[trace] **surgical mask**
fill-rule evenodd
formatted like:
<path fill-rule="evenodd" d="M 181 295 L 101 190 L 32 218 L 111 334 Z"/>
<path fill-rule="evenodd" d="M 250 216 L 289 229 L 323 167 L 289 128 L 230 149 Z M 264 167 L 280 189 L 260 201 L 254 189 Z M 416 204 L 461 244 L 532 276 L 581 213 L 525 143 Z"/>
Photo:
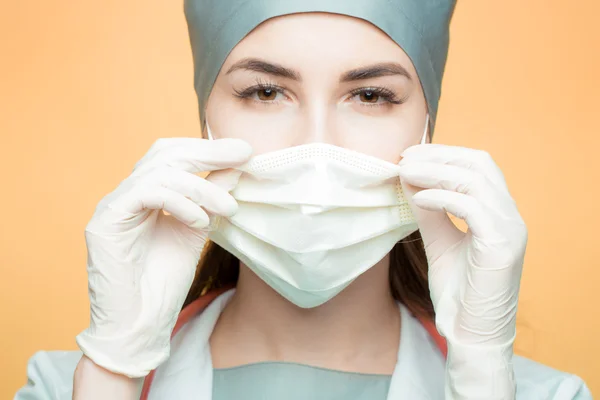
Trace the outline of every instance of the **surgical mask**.
<path fill-rule="evenodd" d="M 243 172 L 237 185 L 231 193 L 238 203 L 238 212 L 230 217 L 217 216 L 209 235 L 210 239 L 238 258 L 258 276 L 286 299 L 302 308 L 316 307 L 333 298 L 359 276 L 377 263 L 400 241 L 418 229 L 415 219 L 403 192 L 398 175 L 399 166 L 371 156 L 325 143 L 310 143 L 254 156 L 245 165 L 236 168 Z M 426 140 L 428 119 L 421 144 Z"/>

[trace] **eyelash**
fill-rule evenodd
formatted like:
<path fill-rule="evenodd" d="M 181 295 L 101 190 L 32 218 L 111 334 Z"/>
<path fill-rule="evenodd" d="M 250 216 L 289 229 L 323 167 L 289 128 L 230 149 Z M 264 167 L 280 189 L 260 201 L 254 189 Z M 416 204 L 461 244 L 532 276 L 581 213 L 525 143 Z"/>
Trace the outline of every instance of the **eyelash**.
<path fill-rule="evenodd" d="M 371 104 L 369 103 L 361 103 L 361 105 L 369 107 L 378 106 L 383 106 L 387 104 L 397 105 L 405 102 L 407 98 L 398 98 L 395 93 L 391 90 L 387 88 L 383 87 L 366 87 L 354 89 L 351 93 L 352 97 L 359 95 L 366 92 L 369 92 L 385 100 L 385 102 L 380 104 L 380 103 Z"/>
<path fill-rule="evenodd" d="M 361 103 L 361 106 L 370 107 L 379 107 L 389 105 L 395 105 L 404 103 L 407 98 L 398 98 L 392 90 L 384 87 L 365 87 L 352 90 L 350 93 L 352 97 L 366 92 L 370 92 L 384 100 L 383 103 Z M 286 93 L 283 87 L 267 82 L 257 80 L 257 83 L 241 90 L 234 89 L 235 94 L 234 95 L 242 100 L 249 99 L 257 92 L 267 90 L 275 91 L 282 94 Z M 279 102 L 275 101 L 264 101 L 251 99 L 254 101 L 263 105 L 268 105 Z"/>
<path fill-rule="evenodd" d="M 251 96 L 260 91 L 269 90 L 276 91 L 283 94 L 286 90 L 284 88 L 269 82 L 264 82 L 258 79 L 257 78 L 257 83 L 254 85 L 245 88 L 241 90 L 234 89 L 235 96 L 241 99 L 241 100 L 250 99 Z M 269 105 L 277 102 L 273 101 L 263 101 L 251 99 L 254 101 L 263 105 Z"/>

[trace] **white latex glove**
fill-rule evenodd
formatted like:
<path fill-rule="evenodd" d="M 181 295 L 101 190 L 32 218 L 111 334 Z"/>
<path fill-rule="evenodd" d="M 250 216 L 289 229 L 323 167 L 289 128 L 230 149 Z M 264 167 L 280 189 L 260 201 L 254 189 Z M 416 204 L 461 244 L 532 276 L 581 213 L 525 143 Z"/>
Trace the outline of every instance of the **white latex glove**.
<path fill-rule="evenodd" d="M 516 390 L 512 363 L 513 347 L 516 331 L 516 314 L 521 275 L 528 234 L 526 227 L 508 190 L 502 173 L 488 153 L 474 149 L 436 144 L 420 144 L 404 150 L 400 175 L 403 186 L 419 225 L 429 264 L 429 285 L 436 316 L 436 326 L 448 343 L 446 387 L 446 399 L 514 399 Z M 466 221 L 468 230 L 465 234 L 454 226 L 445 211 Z"/>
<path fill-rule="evenodd" d="M 209 223 L 213 214 L 231 216 L 237 211 L 237 203 L 229 193 L 237 183 L 241 172 L 228 168 L 244 164 L 252 154 L 250 145 L 238 139 L 207 140 L 196 138 L 165 138 L 157 141 L 136 165 L 131 175 L 99 203 L 85 230 L 88 258 L 87 264 L 91 310 L 91 325 L 76 337 L 77 344 L 88 358 L 107 370 L 131 377 L 143 377 L 168 358 L 170 347 L 170 336 L 195 275 L 196 267 L 207 238 Z M 206 180 L 194 174 L 214 170 Z M 161 209 L 171 214 L 164 214 Z"/>

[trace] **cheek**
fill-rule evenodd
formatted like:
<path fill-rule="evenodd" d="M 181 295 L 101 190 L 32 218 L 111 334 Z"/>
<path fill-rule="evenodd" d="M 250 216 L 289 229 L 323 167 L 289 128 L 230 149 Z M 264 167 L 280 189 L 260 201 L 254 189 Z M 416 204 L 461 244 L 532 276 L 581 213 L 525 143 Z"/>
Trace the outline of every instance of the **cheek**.
<path fill-rule="evenodd" d="M 243 102 L 233 96 L 230 85 L 218 81 L 210 95 L 206 110 L 206 116 L 214 139 L 235 138 L 248 142 L 253 147 L 253 155 L 256 155 L 292 146 L 294 141 L 292 136 L 284 132 L 290 132 L 293 128 L 290 123 L 290 117 L 284 113 L 269 112 L 269 108 L 256 107 L 250 108 Z"/>
<path fill-rule="evenodd" d="M 407 148 L 420 142 L 423 132 L 426 111 L 422 113 L 410 104 L 406 104 L 390 112 L 375 112 L 371 114 L 347 107 L 339 108 L 333 107 L 327 112 L 325 107 L 314 107 L 318 111 L 308 112 L 308 107 L 301 108 L 294 106 L 265 106 L 257 105 L 251 106 L 232 97 L 229 92 L 215 91 L 211 96 L 207 109 L 207 118 L 214 138 L 236 138 L 244 140 L 253 147 L 253 154 L 257 155 L 310 142 L 326 142 L 373 156 L 397 164 L 401 159 L 400 154 Z"/>
<path fill-rule="evenodd" d="M 412 115 L 408 117 L 382 118 L 363 118 L 352 121 L 345 119 L 344 126 L 340 129 L 341 135 L 338 141 L 340 146 L 376 157 L 392 163 L 398 163 L 401 159 L 400 154 L 407 148 L 420 142 L 424 126 L 419 126 L 417 119 Z"/>
<path fill-rule="evenodd" d="M 247 141 L 253 148 L 253 154 L 257 155 L 314 141 L 322 141 L 370 155 L 397 164 L 401 159 L 400 155 L 406 148 L 419 143 L 422 134 L 417 131 L 424 129 L 413 122 L 397 118 L 391 120 L 363 118 L 356 121 L 342 119 L 333 124 L 329 124 L 330 131 L 324 138 L 308 140 L 311 135 L 307 134 L 302 119 L 274 114 L 267 116 L 262 116 L 254 112 L 245 112 L 238 110 L 238 112 L 223 113 L 211 123 L 211 130 L 215 139 L 224 138 L 237 138 Z"/>
<path fill-rule="evenodd" d="M 253 149 L 253 156 L 293 146 L 297 143 L 298 130 L 295 123 L 296 119 L 285 110 L 274 112 L 267 107 L 258 106 L 250 109 L 242 103 L 234 99 L 229 101 L 214 102 L 219 105 L 218 110 L 207 110 L 207 116 L 214 139 L 229 138 L 241 139 L 249 143 Z"/>

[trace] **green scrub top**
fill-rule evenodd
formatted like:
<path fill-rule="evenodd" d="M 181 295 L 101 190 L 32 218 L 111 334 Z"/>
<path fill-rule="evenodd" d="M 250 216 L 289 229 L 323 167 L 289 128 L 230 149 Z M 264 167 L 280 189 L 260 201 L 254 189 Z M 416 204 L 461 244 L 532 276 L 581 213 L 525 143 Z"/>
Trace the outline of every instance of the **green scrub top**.
<path fill-rule="evenodd" d="M 233 367 L 213 369 L 213 400 L 308 400 L 387 400 L 392 375 L 368 374 L 335 370 L 288 362 L 260 362 Z"/>

